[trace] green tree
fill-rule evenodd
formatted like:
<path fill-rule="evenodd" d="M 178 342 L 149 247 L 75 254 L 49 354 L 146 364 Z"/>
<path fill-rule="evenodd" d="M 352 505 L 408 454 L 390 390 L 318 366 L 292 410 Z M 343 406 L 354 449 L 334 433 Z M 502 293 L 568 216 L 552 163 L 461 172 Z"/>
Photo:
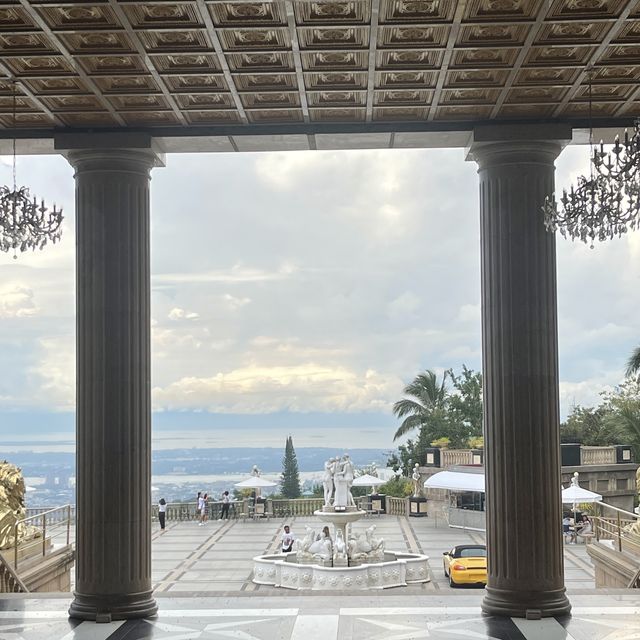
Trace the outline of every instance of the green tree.
<path fill-rule="evenodd" d="M 406 474 L 413 465 L 413 462 L 416 449 L 416 444 L 410 437 L 405 444 L 399 445 L 396 451 L 388 452 L 385 454 L 387 458 L 387 467 L 391 468 L 395 471 L 401 470 Z"/>
<path fill-rule="evenodd" d="M 426 450 L 434 440 L 449 438 L 451 448 L 466 448 L 470 438 L 483 436 L 482 375 L 464 366 L 459 376 L 451 369 L 445 372 L 441 381 L 433 371 L 428 370 L 418 375 L 403 391 L 408 397 L 395 403 L 393 410 L 396 417 L 403 419 L 394 436 L 394 441 L 414 430 L 418 430 L 418 437 L 398 449 L 398 454 L 389 462 L 405 469 L 409 458 L 423 464 Z M 453 391 L 451 394 L 446 386 L 447 379 L 451 380 Z"/>
<path fill-rule="evenodd" d="M 482 374 L 468 368 L 463 363 L 462 372 L 459 376 L 451 369 L 447 372 L 457 393 L 450 394 L 448 405 L 449 420 L 462 434 L 466 435 L 466 439 L 482 437 L 483 433 L 483 409 Z"/>
<path fill-rule="evenodd" d="M 421 435 L 425 434 L 424 440 L 431 441 L 447 434 L 442 431 L 446 429 L 446 406 L 448 393 L 446 385 L 447 372 L 444 374 L 442 380 L 438 382 L 437 373 L 428 370 L 423 373 L 417 375 L 415 379 L 403 389 L 403 393 L 411 397 L 401 399 L 394 404 L 393 412 L 397 418 L 404 418 L 393 437 L 394 441 L 417 429 Z"/>
<path fill-rule="evenodd" d="M 640 373 L 640 345 L 632 353 L 627 363 L 626 376 L 631 377 L 635 375 Z"/>
<path fill-rule="evenodd" d="M 299 470 L 296 455 L 291 436 L 289 436 L 286 442 L 285 453 L 283 459 L 283 471 L 281 477 L 281 493 L 286 498 L 292 499 L 301 497 Z"/>
<path fill-rule="evenodd" d="M 401 477 L 393 477 L 384 484 L 379 487 L 378 493 L 390 496 L 403 498 L 412 495 L 413 491 L 413 485 L 412 481 L 404 477 L 400 476 Z"/>
<path fill-rule="evenodd" d="M 586 446 L 607 446 L 621 443 L 621 437 L 620 429 L 610 419 L 611 408 L 601 404 L 597 407 L 584 407 L 577 405 L 573 408 L 566 421 L 560 425 L 561 443 L 579 443 Z"/>
<path fill-rule="evenodd" d="M 611 428 L 616 430 L 620 435 L 619 444 L 629 444 L 633 447 L 635 459 L 640 461 L 640 376 L 628 379 L 612 391 L 601 394 L 604 400 L 603 405 L 608 412 L 606 420 Z"/>

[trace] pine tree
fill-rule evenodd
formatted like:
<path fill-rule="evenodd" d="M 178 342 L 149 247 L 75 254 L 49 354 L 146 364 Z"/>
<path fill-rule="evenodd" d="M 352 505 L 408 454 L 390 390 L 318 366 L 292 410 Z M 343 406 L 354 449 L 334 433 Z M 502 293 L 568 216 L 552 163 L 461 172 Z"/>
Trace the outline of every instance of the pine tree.
<path fill-rule="evenodd" d="M 289 436 L 286 442 L 285 453 L 283 459 L 283 470 L 281 480 L 282 495 L 287 498 L 297 498 L 301 497 L 299 472 L 297 459 L 291 436 Z"/>

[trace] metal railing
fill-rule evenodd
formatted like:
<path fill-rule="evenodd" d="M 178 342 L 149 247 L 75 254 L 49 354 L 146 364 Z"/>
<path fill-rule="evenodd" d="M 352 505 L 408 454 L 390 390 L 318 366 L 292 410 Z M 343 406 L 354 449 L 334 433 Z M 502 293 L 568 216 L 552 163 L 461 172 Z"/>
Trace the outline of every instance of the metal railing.
<path fill-rule="evenodd" d="M 29 591 L 16 572 L 0 552 L 0 593 L 28 593 Z"/>
<path fill-rule="evenodd" d="M 25 517 L 28 518 L 32 516 L 40 515 L 44 513 L 52 510 L 52 506 L 47 506 L 43 507 L 27 507 L 25 510 Z M 76 505 L 64 505 L 69 507 L 70 515 L 72 523 L 75 523 L 76 513 Z"/>
<path fill-rule="evenodd" d="M 610 540 L 614 541 L 617 551 L 621 552 L 626 549 L 640 555 L 640 543 L 635 540 L 635 536 L 630 536 L 630 530 L 636 523 L 640 522 L 640 516 L 611 505 L 602 502 L 596 504 L 596 514 L 592 516 L 594 537 L 597 541 L 606 540 Z"/>
<path fill-rule="evenodd" d="M 71 505 L 66 505 L 39 513 L 17 521 L 14 526 L 14 558 L 13 567 L 16 573 L 18 569 L 20 545 L 18 543 L 20 528 L 30 526 L 41 530 L 42 544 L 42 556 L 45 556 L 47 551 L 47 540 L 50 544 L 52 538 L 60 534 L 57 532 L 64 527 L 66 528 L 66 545 L 70 545 L 70 528 L 72 520 L 71 513 Z"/>

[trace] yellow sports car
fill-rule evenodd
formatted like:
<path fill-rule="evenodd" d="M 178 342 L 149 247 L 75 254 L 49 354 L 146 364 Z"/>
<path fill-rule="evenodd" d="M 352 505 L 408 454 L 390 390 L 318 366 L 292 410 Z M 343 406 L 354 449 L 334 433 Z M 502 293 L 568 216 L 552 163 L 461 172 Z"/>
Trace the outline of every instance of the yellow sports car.
<path fill-rule="evenodd" d="M 459 545 L 454 547 L 449 551 L 443 553 L 444 576 L 449 578 L 449 583 L 451 587 L 466 584 L 479 584 L 486 585 L 487 581 L 487 554 L 485 545 Z"/>

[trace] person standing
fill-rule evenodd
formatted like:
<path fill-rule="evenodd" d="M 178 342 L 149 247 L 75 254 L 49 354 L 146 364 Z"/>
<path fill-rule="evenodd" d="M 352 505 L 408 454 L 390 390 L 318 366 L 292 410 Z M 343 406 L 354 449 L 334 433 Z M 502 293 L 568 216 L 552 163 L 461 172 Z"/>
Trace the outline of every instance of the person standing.
<path fill-rule="evenodd" d="M 166 510 L 167 504 L 165 499 L 161 498 L 159 501 L 158 512 L 158 516 L 161 529 L 161 533 L 165 533 L 166 514 Z"/>
<path fill-rule="evenodd" d="M 205 526 L 207 518 L 208 498 L 208 494 L 204 493 L 202 497 L 201 523 Z"/>
<path fill-rule="evenodd" d="M 197 495 L 196 506 L 196 521 L 197 519 L 199 524 L 200 524 L 200 520 L 202 504 L 202 492 L 198 491 Z"/>
<path fill-rule="evenodd" d="M 225 519 L 229 519 L 229 514 L 230 502 L 229 491 L 224 491 L 222 498 L 222 507 L 220 516 L 219 520 Z"/>
<path fill-rule="evenodd" d="M 295 535 L 291 531 L 289 525 L 284 525 L 284 531 L 282 537 L 282 552 L 285 553 L 293 551 L 293 546 L 295 539 Z"/>

